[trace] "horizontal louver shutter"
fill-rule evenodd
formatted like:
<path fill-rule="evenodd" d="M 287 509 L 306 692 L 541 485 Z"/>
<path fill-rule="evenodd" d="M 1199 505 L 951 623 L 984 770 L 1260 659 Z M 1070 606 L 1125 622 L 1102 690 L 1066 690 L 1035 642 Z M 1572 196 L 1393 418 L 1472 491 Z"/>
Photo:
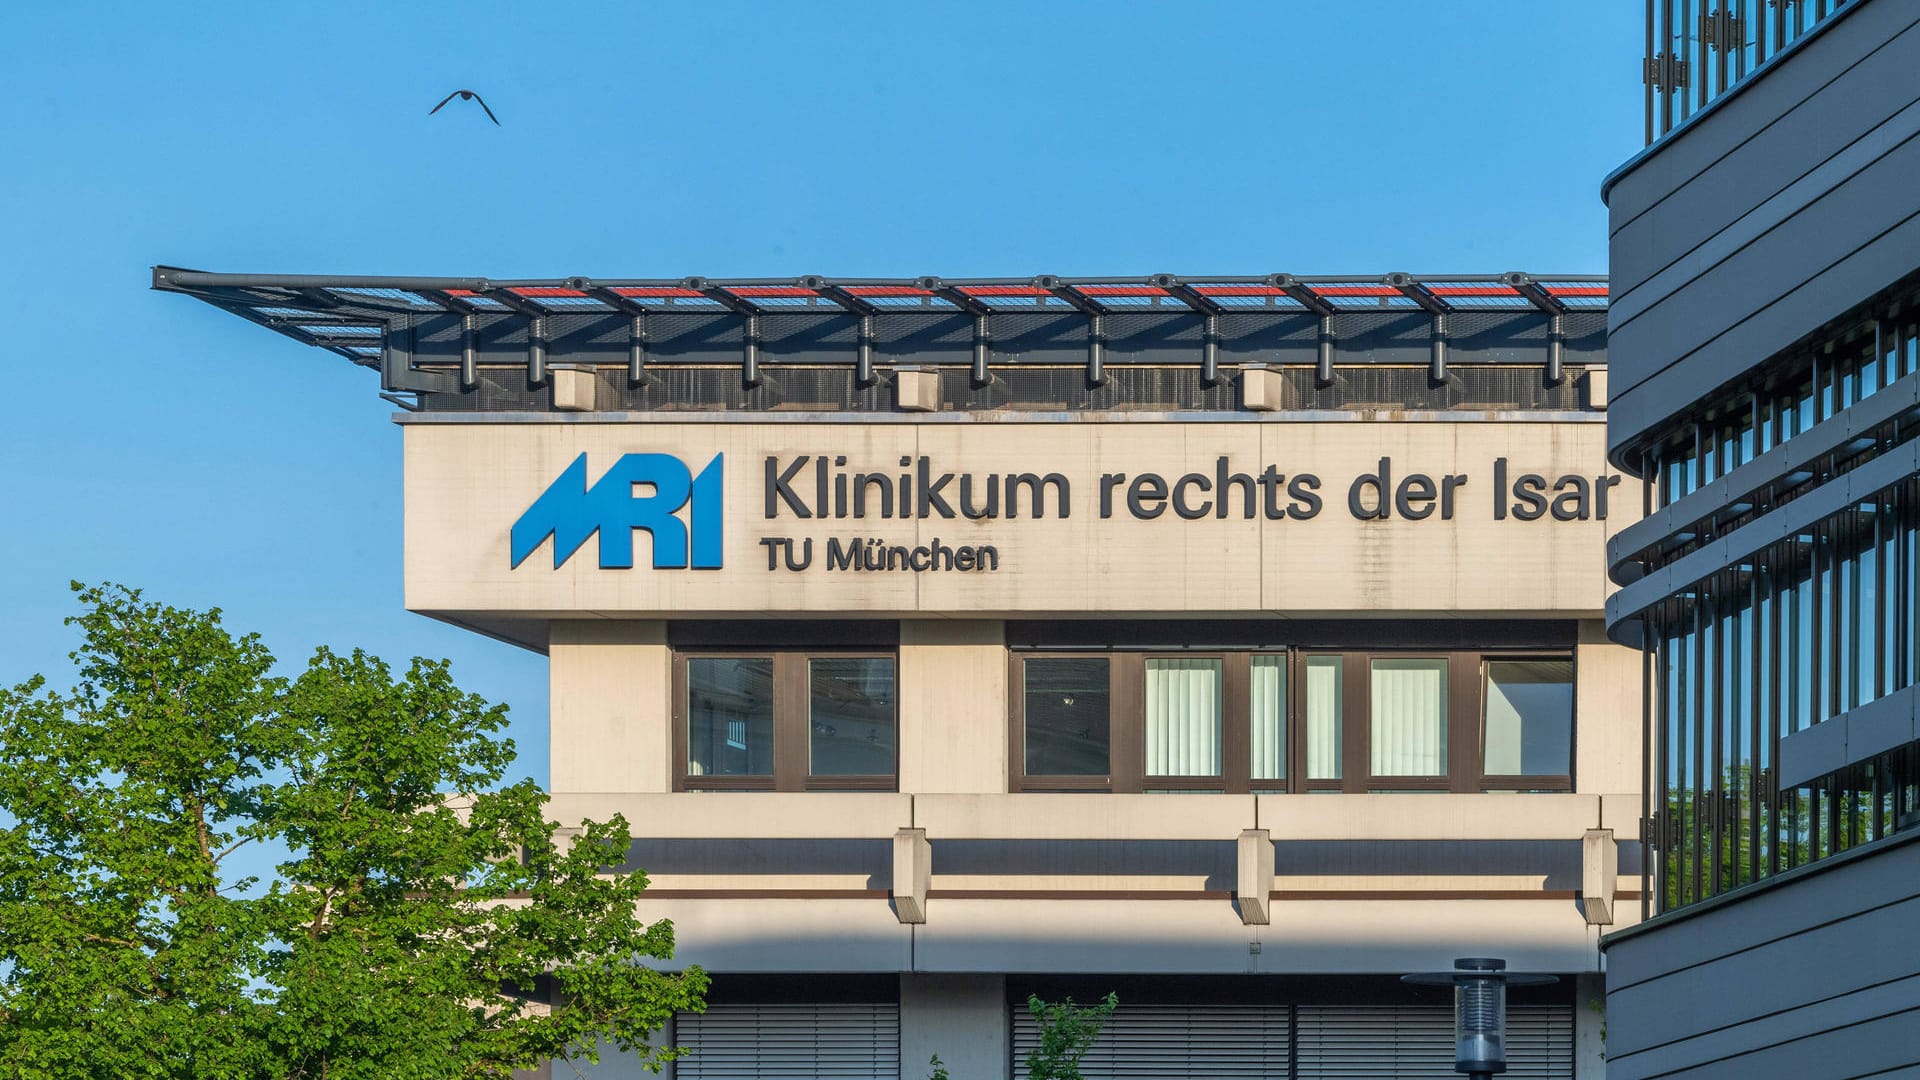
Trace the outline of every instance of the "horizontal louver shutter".
<path fill-rule="evenodd" d="M 1575 1023 L 1572 1008 L 1567 1005 L 1510 1008 L 1507 1041 L 1509 1069 L 1505 1076 L 1522 1080 L 1571 1080 L 1574 1074 Z"/>
<path fill-rule="evenodd" d="M 1109 1020 L 1080 1066 L 1087 1080 L 1233 1080 L 1269 1077 L 1282 1080 L 1288 1075 L 1289 1015 L 1286 1006 L 1179 1006 L 1122 1004 Z M 1027 1056 L 1038 1046 L 1038 1027 L 1026 1007 L 1015 1005 L 1013 1021 L 1013 1076 L 1025 1077 Z"/>
<path fill-rule="evenodd" d="M 1299 1080 L 1439 1080 L 1454 1076 L 1453 1013 L 1448 1007 L 1336 1007 L 1302 1006 L 1299 1011 Z M 1569 1006 L 1529 1006 L 1509 1009 L 1507 1038 L 1509 1080 L 1571 1080 L 1573 1073 L 1573 1019 Z"/>
<path fill-rule="evenodd" d="M 758 1005 L 716 1005 L 699 1015 L 683 1014 L 676 1019 L 675 1044 L 690 1051 L 675 1064 L 677 1080 L 896 1080 L 899 1076 L 899 1017 L 897 1004 Z"/>

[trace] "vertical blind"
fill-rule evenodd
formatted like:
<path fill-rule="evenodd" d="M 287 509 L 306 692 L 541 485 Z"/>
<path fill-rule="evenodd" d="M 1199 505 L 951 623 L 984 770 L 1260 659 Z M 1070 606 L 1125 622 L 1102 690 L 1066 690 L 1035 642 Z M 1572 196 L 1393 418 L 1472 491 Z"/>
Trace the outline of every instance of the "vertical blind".
<path fill-rule="evenodd" d="M 1306 668 L 1307 779 L 1337 779 L 1341 777 L 1342 741 L 1342 660 L 1338 657 L 1308 657 Z"/>
<path fill-rule="evenodd" d="M 1250 685 L 1251 739 L 1251 778 L 1255 780 L 1283 779 L 1286 775 L 1286 704 L 1287 698 L 1286 657 L 1278 655 L 1257 655 L 1251 658 Z"/>
<path fill-rule="evenodd" d="M 1145 679 L 1146 707 L 1146 774 L 1153 776 L 1214 776 L 1221 772 L 1221 710 L 1222 662 L 1217 659 L 1153 658 L 1146 660 Z"/>
<path fill-rule="evenodd" d="M 1452 1010 L 1446 1006 L 1190 1005 L 1123 1005 L 1111 1018 L 1080 1066 L 1087 1080 L 1435 1080 L 1455 1075 Z M 1571 1005 L 1510 1007 L 1508 1024 L 1509 1080 L 1572 1080 L 1574 1073 L 1574 1019 Z M 1012 1076 L 1025 1076 L 1027 1055 L 1038 1045 L 1038 1031 L 1027 1009 L 1013 1005 Z"/>
<path fill-rule="evenodd" d="M 1447 773 L 1446 744 L 1447 710 L 1447 661 L 1443 659 L 1375 659 L 1371 666 L 1371 718 L 1370 739 L 1371 771 L 1374 776 L 1431 777 Z"/>
<path fill-rule="evenodd" d="M 675 1080 L 899 1080 L 899 1007 L 892 1003 L 839 1003 L 806 1005 L 715 1005 L 702 1014 L 680 1014 L 675 1020 L 675 1042 L 690 1052 L 673 1065 Z"/>

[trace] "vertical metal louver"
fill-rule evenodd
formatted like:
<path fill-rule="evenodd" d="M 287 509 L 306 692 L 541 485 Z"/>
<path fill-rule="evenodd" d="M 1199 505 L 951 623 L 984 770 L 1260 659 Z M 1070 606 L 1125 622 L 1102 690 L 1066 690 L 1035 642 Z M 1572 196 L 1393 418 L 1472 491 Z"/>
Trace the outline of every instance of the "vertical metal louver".
<path fill-rule="evenodd" d="M 1299 1054 L 1297 1080 L 1433 1080 L 1454 1075 L 1453 1011 L 1446 1007 L 1301 1006 L 1298 1019 Z M 1508 1080 L 1569 1080 L 1573 1077 L 1574 1033 L 1572 1010 L 1567 1006 L 1518 1006 L 1508 1010 Z"/>
<path fill-rule="evenodd" d="M 896 1080 L 899 1076 L 899 1009 L 895 1003 L 868 1004 L 768 1005 L 716 1005 L 699 1015 L 685 1014 L 676 1019 L 675 1042 L 690 1052 L 674 1064 L 676 1080 Z"/>
<path fill-rule="evenodd" d="M 1082 1062 L 1082 1072 L 1091 1080 L 1238 1080 L 1288 1077 L 1290 1014 L 1287 1006 L 1236 1006 L 1122 1005 L 1112 1016 L 1095 1045 Z M 1027 1055 L 1038 1046 L 1038 1029 L 1024 1006 L 1015 1005 L 1012 1030 L 1013 1076 L 1025 1076 Z"/>

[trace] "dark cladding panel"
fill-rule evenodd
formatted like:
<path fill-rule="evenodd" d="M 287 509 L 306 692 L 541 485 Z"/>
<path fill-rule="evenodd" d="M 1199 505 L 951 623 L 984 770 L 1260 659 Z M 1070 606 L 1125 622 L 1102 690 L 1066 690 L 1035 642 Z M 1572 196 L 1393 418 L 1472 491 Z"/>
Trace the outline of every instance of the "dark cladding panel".
<path fill-rule="evenodd" d="M 1911 72 L 1920 67 L 1920 8 L 1904 3 L 1867 2 L 1849 5 L 1805 43 L 1691 124 L 1657 145 L 1616 179 L 1609 190 L 1612 280 L 1610 441 L 1616 452 L 1663 425 L 1678 408 L 1729 382 L 1920 265 L 1920 228 L 1913 196 L 1920 184 L 1920 107 L 1913 104 Z"/>
<path fill-rule="evenodd" d="M 1669 1075 L 1751 1077 L 1834 1075 L 1835 1055 L 1843 1055 L 1849 1077 L 1920 1068 L 1920 955 L 1910 945 L 1920 917 L 1920 834 L 1904 834 L 1739 893 L 1714 905 L 1621 933 L 1608 940 L 1607 1071 L 1610 1080 L 1634 1080 Z"/>
<path fill-rule="evenodd" d="M 1612 453 L 1648 433 L 1661 432 L 1678 405 L 1690 405 L 1742 376 L 1758 363 L 1782 352 L 1887 287 L 1902 281 L 1920 262 L 1920 214 L 1915 214 L 1829 266 L 1826 270 L 1750 314 L 1699 349 L 1623 391 L 1616 381 L 1609 413 L 1609 440 Z M 1713 280 L 1713 297 L 1689 291 L 1688 309 L 1658 311 L 1659 325 L 1649 317 L 1637 321 L 1631 331 L 1612 335 L 1608 346 L 1619 370 L 1618 356 L 1645 356 L 1664 349 L 1654 336 L 1665 327 L 1669 341 L 1692 336 L 1678 326 L 1667 325 L 1667 320 L 1684 324 L 1689 313 L 1713 309 L 1704 307 L 1741 292 L 1737 278 Z M 1920 190 L 1920 143 L 1914 143 L 1910 174 L 1884 174 L 1871 195 L 1851 186 L 1847 197 L 1911 199 L 1911 191 Z M 1795 265 L 1792 249 L 1768 250 L 1766 255 Z M 1843 205 L 1835 204 L 1835 217 L 1853 213 Z M 1805 236 L 1811 243 L 1820 235 L 1816 229 Z"/>

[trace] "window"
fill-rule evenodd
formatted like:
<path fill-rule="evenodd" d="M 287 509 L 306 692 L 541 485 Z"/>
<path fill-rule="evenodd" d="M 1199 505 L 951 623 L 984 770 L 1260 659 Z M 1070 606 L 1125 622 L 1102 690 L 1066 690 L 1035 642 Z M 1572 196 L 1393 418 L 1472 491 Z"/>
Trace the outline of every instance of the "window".
<path fill-rule="evenodd" d="M 1256 768 L 1263 788 L 1284 789 L 1287 727 L 1285 655 L 1088 652 L 1061 654 L 1016 652 L 1013 657 L 1010 780 L 1014 790 L 1180 790 L 1199 791 L 1246 790 Z"/>
<path fill-rule="evenodd" d="M 895 659 L 887 654 L 769 652 L 675 655 L 677 781 L 680 790 L 770 790 L 895 789 L 898 743 Z"/>
<path fill-rule="evenodd" d="M 1373 659 L 1370 664 L 1370 730 L 1371 774 L 1376 777 L 1441 777 L 1447 774 L 1448 662 L 1445 658 Z"/>
<path fill-rule="evenodd" d="M 1014 650 L 1010 667 L 1010 789 L 1018 791 L 1221 791 L 1225 792 L 1571 790 L 1573 663 L 1570 655 L 1537 656 L 1482 652 L 1377 653 L 1292 650 L 1139 652 L 1089 648 L 1073 653 Z"/>
<path fill-rule="evenodd" d="M 1028 661 L 1023 693 L 1026 733 L 1024 744 L 1024 770 L 1029 776 L 1104 777 L 1110 772 L 1111 676 L 1109 659 L 1046 657 Z"/>
<path fill-rule="evenodd" d="M 1145 665 L 1146 776 L 1153 778 L 1184 777 L 1218 777 L 1221 773 L 1222 660 L 1216 659 L 1148 658 Z"/>
<path fill-rule="evenodd" d="M 772 657 L 703 657 L 689 660 L 686 666 L 688 746 L 686 770 L 690 777 L 725 777 L 773 776 L 774 691 Z"/>
<path fill-rule="evenodd" d="M 1284 780 L 1286 776 L 1287 756 L 1286 722 L 1287 710 L 1287 664 L 1284 655 L 1257 655 L 1251 658 L 1250 675 L 1251 779 L 1256 782 Z"/>
<path fill-rule="evenodd" d="M 1573 665 L 1565 659 L 1488 660 L 1484 666 L 1485 689 L 1482 734 L 1483 774 L 1490 777 L 1537 778 L 1569 778 L 1571 773 L 1574 714 Z"/>
<path fill-rule="evenodd" d="M 1344 661 L 1341 656 L 1307 656 L 1304 661 L 1304 694 L 1306 781 L 1335 781 L 1330 785 L 1322 784 L 1315 787 L 1337 790 L 1343 773 L 1343 732 Z"/>

